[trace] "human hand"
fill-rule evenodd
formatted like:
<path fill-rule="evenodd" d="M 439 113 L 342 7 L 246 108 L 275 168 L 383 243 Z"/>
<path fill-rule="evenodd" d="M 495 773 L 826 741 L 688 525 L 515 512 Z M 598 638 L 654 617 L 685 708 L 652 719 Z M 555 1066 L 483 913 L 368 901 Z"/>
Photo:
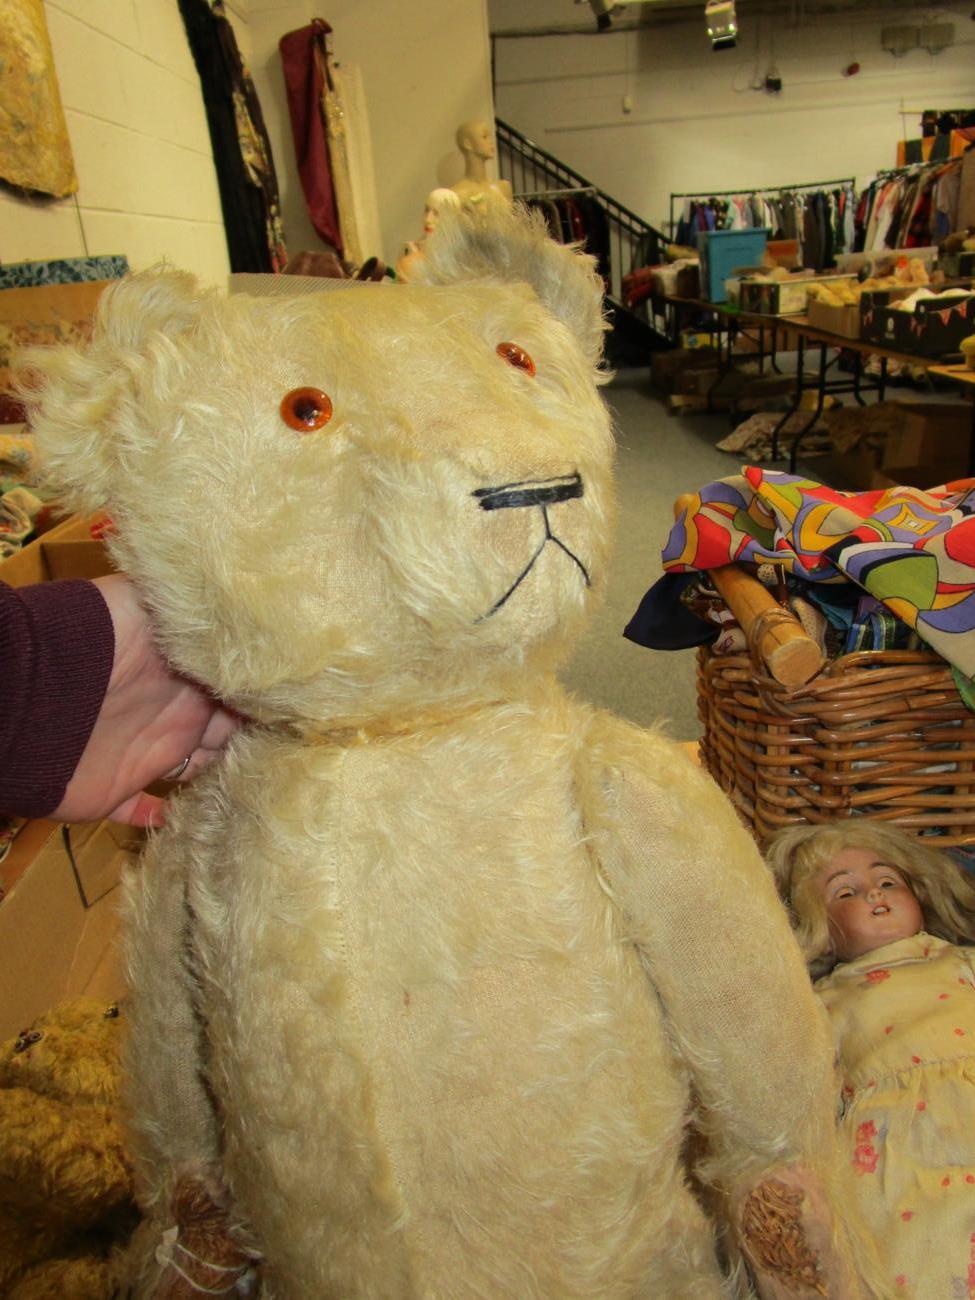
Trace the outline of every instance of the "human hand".
<path fill-rule="evenodd" d="M 217 755 L 241 721 L 195 684 L 175 674 L 155 649 L 147 616 L 129 579 L 116 574 L 94 580 L 111 613 L 115 637 L 115 658 L 106 694 L 85 750 L 61 802 L 50 816 L 61 821 L 92 821 L 107 818 L 135 826 L 158 827 L 165 821 L 166 801 L 145 792 L 144 786 L 169 775 L 186 782 Z"/>

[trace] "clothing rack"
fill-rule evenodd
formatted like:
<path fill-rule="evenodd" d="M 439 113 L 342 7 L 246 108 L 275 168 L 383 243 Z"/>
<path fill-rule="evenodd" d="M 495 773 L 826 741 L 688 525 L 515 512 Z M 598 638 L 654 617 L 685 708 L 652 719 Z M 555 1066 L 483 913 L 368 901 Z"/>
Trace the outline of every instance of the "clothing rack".
<path fill-rule="evenodd" d="M 873 178 L 877 179 L 896 176 L 935 167 L 944 167 L 950 164 L 961 162 L 961 156 L 934 159 L 909 163 L 903 165 L 880 169 L 873 173 Z"/>
<path fill-rule="evenodd" d="M 866 181 L 858 199 L 854 250 L 870 253 L 938 244 L 955 226 L 957 219 L 958 187 L 939 190 L 948 174 L 961 167 L 962 155 L 879 169 Z"/>
<path fill-rule="evenodd" d="M 704 199 L 751 195 L 779 194 L 787 192 L 793 193 L 808 190 L 820 190 L 855 185 L 855 177 L 845 177 L 836 179 L 791 185 L 766 186 L 754 188 L 738 188 L 722 191 L 713 190 L 676 193 L 670 193 L 669 218 L 669 230 L 672 236 L 676 225 L 674 215 L 675 201 L 689 199 Z"/>

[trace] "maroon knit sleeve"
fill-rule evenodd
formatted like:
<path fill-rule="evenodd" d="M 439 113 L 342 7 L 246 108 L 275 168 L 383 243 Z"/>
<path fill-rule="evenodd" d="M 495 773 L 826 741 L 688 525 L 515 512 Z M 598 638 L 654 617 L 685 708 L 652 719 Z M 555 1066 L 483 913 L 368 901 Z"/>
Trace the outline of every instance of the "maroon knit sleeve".
<path fill-rule="evenodd" d="M 110 679 L 114 656 L 114 631 L 110 612 L 98 588 L 90 582 L 71 579 L 15 589 L 0 583 L 0 812 L 27 817 L 45 816 L 58 806 L 90 736 Z"/>

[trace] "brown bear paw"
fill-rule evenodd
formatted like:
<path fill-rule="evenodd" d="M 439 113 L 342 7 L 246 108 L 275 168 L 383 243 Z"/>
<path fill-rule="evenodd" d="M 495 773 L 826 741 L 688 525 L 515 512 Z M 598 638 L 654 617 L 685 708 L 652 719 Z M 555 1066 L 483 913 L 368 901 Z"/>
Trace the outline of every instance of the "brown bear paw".
<path fill-rule="evenodd" d="M 817 1178 L 810 1171 L 795 1165 L 772 1173 L 737 1195 L 735 1219 L 740 1246 L 754 1275 L 759 1295 L 765 1300 L 810 1300 L 814 1297 L 843 1300 L 859 1294 L 833 1243 L 833 1217 Z"/>
<path fill-rule="evenodd" d="M 178 1184 L 171 1199 L 171 1211 L 174 1223 L 164 1234 L 156 1250 L 156 1259 L 164 1270 L 155 1294 L 158 1300 L 190 1300 L 201 1295 L 257 1296 L 259 1282 L 257 1268 L 260 1256 L 243 1240 L 242 1225 L 234 1221 L 223 1196 L 202 1180 L 188 1179 Z"/>

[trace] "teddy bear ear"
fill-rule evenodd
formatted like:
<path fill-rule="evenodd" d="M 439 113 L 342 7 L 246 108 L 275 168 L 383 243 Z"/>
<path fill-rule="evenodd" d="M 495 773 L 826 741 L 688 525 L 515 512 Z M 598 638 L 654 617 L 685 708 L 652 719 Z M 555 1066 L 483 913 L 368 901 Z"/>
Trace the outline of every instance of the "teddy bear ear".
<path fill-rule="evenodd" d="M 26 410 L 28 423 L 34 434 L 44 485 L 67 509 L 89 512 L 111 507 L 114 474 L 119 461 L 119 444 L 139 429 L 138 393 L 144 371 L 171 348 L 173 340 L 197 324 L 203 301 L 194 276 L 162 268 L 128 276 L 109 287 L 99 301 L 90 342 L 86 345 L 33 348 L 22 352 L 17 359 L 14 387 Z"/>
<path fill-rule="evenodd" d="M 512 205 L 488 195 L 483 202 L 465 205 L 460 211 L 445 210 L 426 245 L 423 266 L 417 278 L 433 286 L 481 280 L 529 283 L 545 307 L 572 331 L 593 366 L 601 359 L 606 323 L 603 310 L 603 284 L 597 273 L 595 259 L 572 247 L 559 244 L 550 237 L 542 215 L 517 203 Z"/>

